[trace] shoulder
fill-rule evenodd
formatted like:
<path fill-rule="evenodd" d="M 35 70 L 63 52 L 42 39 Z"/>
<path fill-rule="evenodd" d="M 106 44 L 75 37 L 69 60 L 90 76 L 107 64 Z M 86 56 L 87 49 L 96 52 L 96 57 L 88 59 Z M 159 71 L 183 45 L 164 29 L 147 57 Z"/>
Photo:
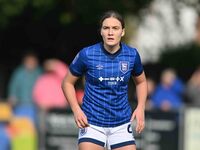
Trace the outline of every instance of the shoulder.
<path fill-rule="evenodd" d="M 101 47 L 101 43 L 97 43 L 92 45 L 91 45 L 83 48 L 81 51 L 87 53 L 92 51 L 99 50 Z"/>
<path fill-rule="evenodd" d="M 87 57 L 99 52 L 101 48 L 101 43 L 97 43 L 92 45 L 82 48 L 84 49 L 81 49 L 79 53 L 78 52 L 79 57 L 87 58 Z"/>
<path fill-rule="evenodd" d="M 138 55 L 138 51 L 137 48 L 134 47 L 126 44 L 122 42 L 121 44 L 122 48 L 125 52 L 128 52 L 133 55 Z"/>
<path fill-rule="evenodd" d="M 22 66 L 24 65 L 21 65 L 19 66 L 13 70 L 12 75 L 11 73 L 11 78 L 15 80 L 19 80 L 19 79 L 24 77 L 25 71 L 24 67 Z"/>
<path fill-rule="evenodd" d="M 21 74 L 25 72 L 25 69 L 23 65 L 21 65 L 19 66 L 13 70 L 13 74 Z"/>

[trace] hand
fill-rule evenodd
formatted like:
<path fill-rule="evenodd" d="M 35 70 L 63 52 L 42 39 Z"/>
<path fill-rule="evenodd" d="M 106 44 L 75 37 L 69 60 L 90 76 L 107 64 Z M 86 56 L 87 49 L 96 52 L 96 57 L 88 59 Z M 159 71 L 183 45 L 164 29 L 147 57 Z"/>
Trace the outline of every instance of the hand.
<path fill-rule="evenodd" d="M 135 132 L 140 134 L 143 130 L 145 126 L 145 119 L 144 115 L 145 117 L 144 110 L 138 107 L 137 107 L 133 113 L 131 119 L 131 123 L 136 117 L 136 121 L 137 121 L 135 130 L 137 131 Z"/>
<path fill-rule="evenodd" d="M 161 105 L 161 110 L 166 112 L 169 111 L 170 111 L 171 107 L 171 105 L 169 101 L 168 100 L 164 100 Z"/>
<path fill-rule="evenodd" d="M 74 111 L 74 118 L 76 123 L 79 129 L 80 128 L 84 128 L 89 126 L 86 115 L 84 113 L 81 109 L 78 109 L 78 111 L 77 109 L 75 113 Z"/>

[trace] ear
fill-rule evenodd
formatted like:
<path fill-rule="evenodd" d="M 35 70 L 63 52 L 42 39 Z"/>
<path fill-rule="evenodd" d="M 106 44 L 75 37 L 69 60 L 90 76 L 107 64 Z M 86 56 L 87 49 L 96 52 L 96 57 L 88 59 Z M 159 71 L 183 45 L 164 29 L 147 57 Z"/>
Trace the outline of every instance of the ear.
<path fill-rule="evenodd" d="M 123 29 L 121 35 L 122 38 L 125 34 L 125 29 Z"/>
<path fill-rule="evenodd" d="M 100 34 L 102 37 L 102 31 L 100 29 Z"/>

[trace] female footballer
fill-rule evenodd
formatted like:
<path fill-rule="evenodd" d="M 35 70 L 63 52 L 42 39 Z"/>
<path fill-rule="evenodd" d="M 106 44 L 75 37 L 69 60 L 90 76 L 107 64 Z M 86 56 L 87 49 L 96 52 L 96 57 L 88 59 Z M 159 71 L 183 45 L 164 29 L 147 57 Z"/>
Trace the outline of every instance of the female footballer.
<path fill-rule="evenodd" d="M 123 18 L 118 12 L 112 11 L 107 11 L 102 17 L 100 21 L 100 33 L 102 37 L 102 42 L 84 48 L 78 53 L 69 67 L 70 71 L 63 80 L 62 87 L 64 94 L 70 105 L 74 115 L 75 121 L 79 129 L 78 146 L 80 150 L 103 150 L 107 147 L 113 150 L 136 150 L 135 140 L 132 131 L 131 123 L 135 118 L 137 122 L 135 132 L 141 133 L 145 125 L 145 117 L 144 113 L 145 109 L 145 103 L 147 95 L 147 86 L 146 79 L 142 63 L 141 62 L 139 54 L 136 48 L 131 47 L 122 42 L 121 39 L 125 33 L 125 27 Z M 136 87 L 137 101 L 138 101 L 136 109 L 132 111 L 128 99 L 128 84 L 130 77 L 132 77 Z M 74 86 L 79 77 L 85 75 L 85 88 L 83 100 L 83 103 L 80 107 L 75 95 L 75 88 Z"/>

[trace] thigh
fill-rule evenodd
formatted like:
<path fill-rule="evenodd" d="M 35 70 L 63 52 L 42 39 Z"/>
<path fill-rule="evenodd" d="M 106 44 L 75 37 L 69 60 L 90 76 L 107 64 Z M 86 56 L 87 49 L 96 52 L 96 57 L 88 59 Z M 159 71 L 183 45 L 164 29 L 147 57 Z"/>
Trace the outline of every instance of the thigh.
<path fill-rule="evenodd" d="M 79 143 L 79 147 L 78 145 L 79 149 L 80 150 L 104 150 L 104 147 L 101 146 L 90 142 L 83 142 Z"/>
<path fill-rule="evenodd" d="M 79 135 L 78 139 L 79 149 L 82 150 L 93 150 L 91 149 L 97 150 L 95 149 L 99 150 L 103 150 L 106 144 L 107 137 L 106 136 L 103 128 L 91 125 L 89 127 L 81 129 L 79 129 Z"/>
<path fill-rule="evenodd" d="M 136 145 L 129 145 L 125 146 L 114 149 L 112 150 L 136 150 Z"/>
<path fill-rule="evenodd" d="M 131 123 L 126 123 L 126 124 L 116 127 L 111 130 L 111 135 L 109 137 L 108 141 L 109 147 L 113 150 L 134 150 L 136 149 L 134 136 L 133 135 Z"/>

